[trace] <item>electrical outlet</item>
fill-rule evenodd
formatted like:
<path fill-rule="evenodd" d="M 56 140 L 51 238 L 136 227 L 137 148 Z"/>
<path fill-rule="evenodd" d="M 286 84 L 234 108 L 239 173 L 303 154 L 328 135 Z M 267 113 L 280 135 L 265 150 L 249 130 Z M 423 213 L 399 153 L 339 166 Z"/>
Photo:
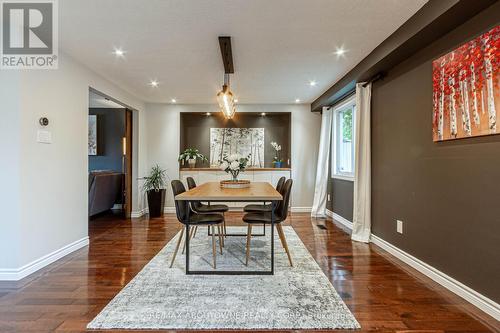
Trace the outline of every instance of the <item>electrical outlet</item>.
<path fill-rule="evenodd" d="M 327 194 L 327 200 L 330 201 L 331 199 L 330 198 L 330 194 Z"/>
<path fill-rule="evenodd" d="M 403 221 L 399 220 L 396 220 L 397 224 L 397 232 L 401 234 L 403 234 Z"/>

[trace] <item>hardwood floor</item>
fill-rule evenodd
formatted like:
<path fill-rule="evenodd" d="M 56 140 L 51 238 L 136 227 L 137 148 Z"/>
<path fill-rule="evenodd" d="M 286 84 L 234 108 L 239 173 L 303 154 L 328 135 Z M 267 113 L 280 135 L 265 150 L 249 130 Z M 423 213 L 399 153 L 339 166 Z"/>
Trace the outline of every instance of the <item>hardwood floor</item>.
<path fill-rule="evenodd" d="M 72 254 L 19 282 L 0 282 L 0 332 L 85 332 L 85 327 L 103 308 L 181 228 L 173 215 L 167 215 L 162 219 L 143 219 L 125 220 L 111 216 L 101 217 L 89 223 L 90 246 Z M 288 220 L 323 270 L 362 326 L 361 332 L 500 332 L 499 323 L 424 276 L 398 261 L 376 246 L 351 242 L 345 229 L 340 225 L 321 219 L 311 219 L 308 214 L 294 213 Z M 240 217 L 240 213 L 230 213 L 228 217 L 230 224 L 235 224 Z"/>

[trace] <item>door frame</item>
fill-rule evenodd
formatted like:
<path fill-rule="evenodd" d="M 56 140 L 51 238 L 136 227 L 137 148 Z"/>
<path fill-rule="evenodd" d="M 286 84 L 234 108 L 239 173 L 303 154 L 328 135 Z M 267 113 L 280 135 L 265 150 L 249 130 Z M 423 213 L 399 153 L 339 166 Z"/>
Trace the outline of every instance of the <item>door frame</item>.
<path fill-rule="evenodd" d="M 133 121 L 135 112 L 138 112 L 138 110 L 94 88 L 89 86 L 87 91 L 95 93 L 122 106 L 125 110 L 125 131 L 124 135 L 125 141 L 125 153 L 123 158 L 124 174 L 122 198 L 122 211 L 125 218 L 131 218 L 132 210 L 132 200 L 134 191 L 133 186 L 133 168 L 135 153 L 133 150 L 134 142 L 134 138 L 133 134 L 134 128 Z"/>

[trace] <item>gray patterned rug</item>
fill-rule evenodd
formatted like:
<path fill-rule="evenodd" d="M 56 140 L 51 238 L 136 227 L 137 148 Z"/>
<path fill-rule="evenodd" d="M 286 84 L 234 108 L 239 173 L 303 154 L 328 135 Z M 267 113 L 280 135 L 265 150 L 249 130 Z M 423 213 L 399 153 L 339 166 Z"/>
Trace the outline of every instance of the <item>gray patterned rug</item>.
<path fill-rule="evenodd" d="M 91 329 L 356 329 L 360 327 L 356 320 L 291 227 L 283 227 L 295 267 L 290 267 L 285 253 L 275 231 L 275 276 L 240 275 L 234 276 L 191 275 L 187 276 L 184 272 L 185 256 L 179 252 L 173 267 L 169 268 L 170 261 L 179 234 L 164 247 L 137 275 L 102 311 L 87 327 Z M 227 237 L 223 255 L 217 254 L 217 269 L 244 269 L 245 251 L 245 237 Z M 207 235 L 207 231 L 204 227 L 191 242 L 191 269 L 203 270 L 212 269 L 212 254 L 211 239 Z M 248 269 L 269 269 L 270 245 L 268 228 L 266 237 L 253 237 L 251 244 L 251 259 Z M 244 227 L 231 227 L 229 232 L 245 232 Z"/>

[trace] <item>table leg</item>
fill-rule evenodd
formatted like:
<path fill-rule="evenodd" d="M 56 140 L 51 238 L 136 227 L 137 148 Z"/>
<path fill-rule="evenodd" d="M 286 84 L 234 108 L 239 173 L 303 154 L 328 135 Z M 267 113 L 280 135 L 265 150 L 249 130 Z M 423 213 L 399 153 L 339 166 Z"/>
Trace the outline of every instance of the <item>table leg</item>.
<path fill-rule="evenodd" d="M 186 221 L 186 238 L 185 242 L 186 248 L 186 274 L 190 274 L 189 267 L 189 253 L 190 255 L 189 246 L 189 230 L 190 210 L 190 202 L 188 201 L 186 201 L 187 214 Z"/>

